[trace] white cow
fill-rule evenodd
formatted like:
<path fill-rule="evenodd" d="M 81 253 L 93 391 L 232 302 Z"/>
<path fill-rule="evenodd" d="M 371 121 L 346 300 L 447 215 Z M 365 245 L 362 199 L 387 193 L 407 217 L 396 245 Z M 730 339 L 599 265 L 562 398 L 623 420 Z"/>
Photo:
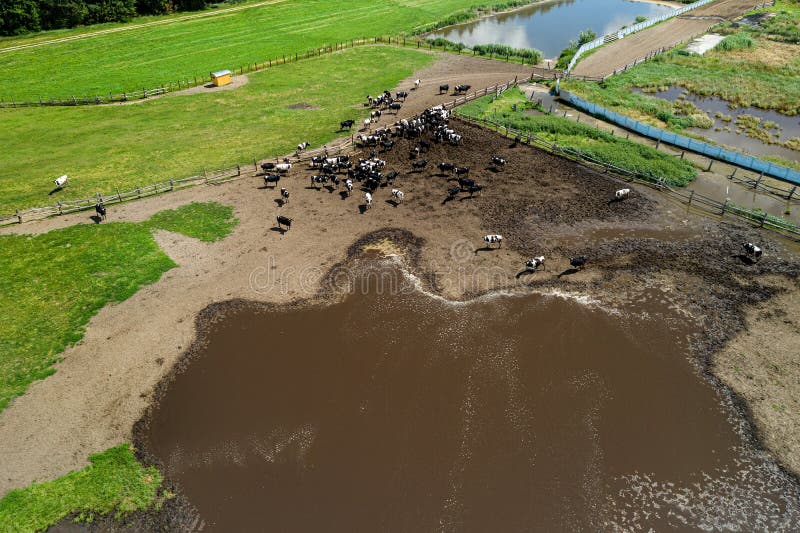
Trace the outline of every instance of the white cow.
<path fill-rule="evenodd" d="M 759 261 L 763 253 L 760 247 L 752 243 L 744 243 L 743 246 L 746 254 L 749 258 L 755 262 Z"/>
<path fill-rule="evenodd" d="M 490 248 L 492 244 L 498 244 L 498 248 L 501 247 L 503 238 L 502 235 L 495 234 L 491 234 L 484 237 L 484 241 Z"/>
<path fill-rule="evenodd" d="M 275 165 L 275 170 L 279 172 L 287 172 L 292 169 L 292 164 L 290 163 L 280 163 Z"/>
<path fill-rule="evenodd" d="M 371 208 L 372 200 L 372 194 L 368 192 L 366 193 L 365 194 L 365 199 L 366 209 L 370 209 Z"/>
<path fill-rule="evenodd" d="M 421 84 L 421 80 L 420 79 L 416 79 L 414 83 L 414 88 L 417 89 L 419 88 Z"/>
<path fill-rule="evenodd" d="M 348 192 L 348 196 L 352 193 L 353 187 L 353 183 L 351 179 L 347 179 L 345 183 Z"/>
<path fill-rule="evenodd" d="M 392 196 L 396 199 L 398 203 L 402 203 L 404 199 L 404 192 L 398 189 L 392 189 L 391 192 Z"/>
<path fill-rule="evenodd" d="M 54 182 L 57 188 L 62 188 L 67 185 L 68 177 L 67 175 L 62 175 L 54 180 Z"/>
<path fill-rule="evenodd" d="M 545 256 L 539 256 L 529 259 L 531 260 L 526 261 L 525 266 L 526 264 L 526 270 L 533 271 L 537 270 L 541 266 L 545 263 Z"/>
<path fill-rule="evenodd" d="M 617 190 L 615 193 L 615 200 L 620 201 L 629 197 L 631 191 L 628 187 L 623 189 Z"/>

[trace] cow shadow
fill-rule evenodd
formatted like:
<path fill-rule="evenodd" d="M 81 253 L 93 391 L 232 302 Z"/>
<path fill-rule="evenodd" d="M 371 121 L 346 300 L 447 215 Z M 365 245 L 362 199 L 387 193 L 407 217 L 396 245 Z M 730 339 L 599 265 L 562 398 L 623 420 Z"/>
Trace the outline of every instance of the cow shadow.
<path fill-rule="evenodd" d="M 312 190 L 319 191 L 322 189 L 319 187 L 311 185 L 310 185 L 305 187 L 303 187 L 307 190 Z"/>
<path fill-rule="evenodd" d="M 393 199 L 387 199 L 386 202 L 388 204 L 395 208 L 397 208 L 399 204 L 400 203 Z"/>
<path fill-rule="evenodd" d="M 63 190 L 63 187 L 56 187 L 48 193 L 48 196 L 51 196 L 57 193 L 58 192 Z"/>
<path fill-rule="evenodd" d="M 484 247 L 476 249 L 474 253 L 477 255 L 480 252 L 489 252 L 491 251 L 498 250 L 501 248 L 497 248 L 488 246 L 484 246 Z"/>
<path fill-rule="evenodd" d="M 361 204 L 358 206 L 359 212 L 361 215 L 365 214 L 367 210 L 367 205 L 365 204 Z"/>
<path fill-rule="evenodd" d="M 257 188 L 260 190 L 274 190 L 276 187 L 277 186 L 273 186 L 263 185 Z"/>
<path fill-rule="evenodd" d="M 340 197 L 342 201 L 346 200 L 349 196 L 349 195 L 347 191 L 340 191 L 339 194 Z"/>
<path fill-rule="evenodd" d="M 330 185 L 325 185 L 324 187 L 328 192 L 332 194 L 334 192 L 335 188 L 334 186 Z"/>
<path fill-rule="evenodd" d="M 536 273 L 536 270 L 533 270 L 525 269 L 515 274 L 515 279 L 518 279 L 524 276 L 532 275 L 532 274 Z"/>
<path fill-rule="evenodd" d="M 445 205 L 447 203 L 451 201 L 454 201 L 456 197 L 454 196 L 447 196 L 441 203 L 441 205 Z"/>
<path fill-rule="evenodd" d="M 270 228 L 271 231 L 280 233 L 281 235 L 285 234 L 288 230 L 288 229 L 282 227 L 274 226 Z"/>
<path fill-rule="evenodd" d="M 566 276 L 575 274 L 579 272 L 579 269 L 573 268 L 569 268 L 564 271 L 558 274 L 557 277 L 559 278 L 563 276 Z"/>
<path fill-rule="evenodd" d="M 464 196 L 459 199 L 460 202 L 462 202 L 466 200 L 471 200 L 475 198 L 474 196 Z"/>
<path fill-rule="evenodd" d="M 283 207 L 285 204 L 285 200 L 281 198 L 277 198 L 273 200 L 277 205 L 279 207 Z"/>
<path fill-rule="evenodd" d="M 746 254 L 742 253 L 738 253 L 731 256 L 740 260 L 743 264 L 748 265 L 754 265 L 758 263 L 758 260 Z"/>
<path fill-rule="evenodd" d="M 103 220 L 101 216 L 97 215 L 93 215 L 89 218 L 96 224 L 100 224 L 102 221 Z"/>

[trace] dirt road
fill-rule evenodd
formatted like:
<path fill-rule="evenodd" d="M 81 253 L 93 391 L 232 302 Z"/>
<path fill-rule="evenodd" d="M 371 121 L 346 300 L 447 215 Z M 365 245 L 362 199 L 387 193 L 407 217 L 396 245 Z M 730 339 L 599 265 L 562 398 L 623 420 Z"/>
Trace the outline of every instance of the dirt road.
<path fill-rule="evenodd" d="M 715 24 L 742 14 L 751 9 L 757 4 L 756 0 L 723 0 L 700 7 L 686 14 L 672 19 L 604 46 L 578 62 L 573 70 L 573 74 L 589 76 L 604 76 L 624 67 L 660 48 L 669 48 L 703 33 Z"/>

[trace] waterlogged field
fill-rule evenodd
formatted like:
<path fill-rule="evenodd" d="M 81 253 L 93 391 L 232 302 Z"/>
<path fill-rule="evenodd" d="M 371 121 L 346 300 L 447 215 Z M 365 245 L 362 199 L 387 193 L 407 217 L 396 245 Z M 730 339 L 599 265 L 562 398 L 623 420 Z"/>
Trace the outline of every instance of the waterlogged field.
<path fill-rule="evenodd" d="M 33 99 L 40 97 L 63 97 L 135 91 L 202 75 L 221 69 L 229 69 L 352 39 L 410 32 L 475 4 L 470 0 L 349 0 L 344 4 L 335 0 L 274 0 L 257 6 L 219 16 L 183 20 L 14 51 L 0 52 L 0 98 Z M 18 38 L 0 46 L 24 44 Z M 62 31 L 53 36 L 60 38 L 74 33 Z"/>
<path fill-rule="evenodd" d="M 482 119 L 486 118 L 507 127 L 529 132 L 549 142 L 555 142 L 561 146 L 582 152 L 593 159 L 625 169 L 629 171 L 654 177 L 662 177 L 671 185 L 684 186 L 696 177 L 696 170 L 689 162 L 669 156 L 650 147 L 620 138 L 587 125 L 577 123 L 567 119 L 554 116 L 533 115 L 525 112 L 534 107 L 521 90 L 515 88 L 502 94 L 500 98 L 489 96 L 472 102 L 459 109 L 458 113 L 474 118 Z"/>
<path fill-rule="evenodd" d="M 125 190 L 155 182 L 198 174 L 204 169 L 217 169 L 289 152 L 301 141 L 309 141 L 315 148 L 343 134 L 337 131 L 341 120 L 365 116 L 364 96 L 397 86 L 398 81 L 434 61 L 434 56 L 412 50 L 370 46 L 276 67 L 268 71 L 249 75 L 249 83 L 232 91 L 169 97 L 130 105 L 98 106 L 75 108 L 30 108 L 4 111 L 1 116 L 0 143 L 4 148 L 0 153 L 0 213 L 7 214 L 27 207 L 53 204 L 58 200 L 89 197 L 98 192 L 112 194 L 115 187 Z M 50 197 L 53 176 L 70 175 L 70 187 Z M 289 109 L 293 104 L 307 104 L 310 109 Z"/>

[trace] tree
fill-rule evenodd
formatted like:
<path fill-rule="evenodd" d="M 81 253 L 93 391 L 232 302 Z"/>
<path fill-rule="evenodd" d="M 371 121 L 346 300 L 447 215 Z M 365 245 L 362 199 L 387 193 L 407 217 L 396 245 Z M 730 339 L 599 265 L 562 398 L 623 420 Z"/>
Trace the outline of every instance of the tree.
<path fill-rule="evenodd" d="M 17 35 L 41 30 L 40 14 L 37 2 L 34 0 L 4 0 L 0 5 L 0 35 L 6 36 Z"/>

